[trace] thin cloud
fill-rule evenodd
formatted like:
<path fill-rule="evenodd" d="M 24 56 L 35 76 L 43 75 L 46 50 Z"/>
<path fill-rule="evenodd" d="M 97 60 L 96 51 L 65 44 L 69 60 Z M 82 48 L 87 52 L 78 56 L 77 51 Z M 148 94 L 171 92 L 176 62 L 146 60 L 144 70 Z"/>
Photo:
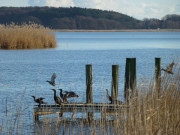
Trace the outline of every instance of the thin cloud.
<path fill-rule="evenodd" d="M 74 4 L 73 0 L 29 0 L 29 5 L 32 6 L 43 6 L 58 7 L 65 7 L 74 6 Z"/>
<path fill-rule="evenodd" d="M 29 5 L 32 6 L 42 6 L 61 7 L 68 7 L 73 6 L 87 8 L 92 8 L 106 10 L 116 11 L 133 17 L 138 19 L 151 18 L 157 18 L 159 19 L 164 16 L 168 14 L 172 14 L 176 13 L 177 14 L 180 12 L 179 5 L 178 3 L 170 3 L 164 0 L 162 5 L 162 1 L 152 1 L 154 2 L 148 1 L 143 1 L 139 0 L 133 1 L 126 0 L 128 1 L 118 0 L 29 0 Z"/>

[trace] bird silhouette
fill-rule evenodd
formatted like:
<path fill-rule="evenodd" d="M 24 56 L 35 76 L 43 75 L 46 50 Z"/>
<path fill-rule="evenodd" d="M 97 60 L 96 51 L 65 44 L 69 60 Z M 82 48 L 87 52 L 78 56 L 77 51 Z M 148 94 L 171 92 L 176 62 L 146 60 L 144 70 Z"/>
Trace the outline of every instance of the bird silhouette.
<path fill-rule="evenodd" d="M 170 74 L 175 74 L 172 72 L 173 68 L 173 67 L 175 64 L 173 59 L 172 63 L 167 65 L 166 69 L 162 68 L 161 70 L 162 70 Z"/>
<path fill-rule="evenodd" d="M 57 95 L 56 97 L 56 90 L 54 89 L 50 89 L 54 91 L 54 99 L 55 103 L 61 105 L 62 101 L 61 100 Z"/>
<path fill-rule="evenodd" d="M 67 94 L 63 94 L 62 89 L 57 89 L 60 90 L 60 96 L 64 103 L 68 103 L 67 98 L 65 95 Z"/>
<path fill-rule="evenodd" d="M 57 85 L 55 84 L 56 74 L 54 72 L 52 76 L 51 75 L 51 80 L 49 81 L 50 80 L 45 81 L 47 82 L 53 86 Z"/>
<path fill-rule="evenodd" d="M 31 96 L 34 98 L 34 102 L 39 103 L 39 105 L 44 104 L 48 104 L 42 100 L 45 99 L 41 97 L 36 99 L 35 96 Z"/>
<path fill-rule="evenodd" d="M 79 95 L 72 91 L 65 91 L 66 94 L 65 95 L 64 94 L 65 98 L 77 97 L 78 99 Z"/>
<path fill-rule="evenodd" d="M 107 98 L 110 102 L 112 104 L 122 104 L 122 101 L 117 100 L 112 98 L 109 94 L 108 89 L 106 89 L 107 93 Z"/>
<path fill-rule="evenodd" d="M 107 99 L 111 102 L 112 102 L 112 98 L 109 94 L 108 89 L 106 89 L 107 95 Z"/>

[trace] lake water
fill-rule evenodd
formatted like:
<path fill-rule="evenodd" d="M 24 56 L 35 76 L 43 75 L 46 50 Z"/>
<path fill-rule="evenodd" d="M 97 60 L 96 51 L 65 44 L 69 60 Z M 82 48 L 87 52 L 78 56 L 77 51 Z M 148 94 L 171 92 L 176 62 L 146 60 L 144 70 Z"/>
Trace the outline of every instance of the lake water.
<path fill-rule="evenodd" d="M 51 75 L 55 72 L 57 76 L 56 81 L 57 84 L 56 89 L 61 88 L 64 90 L 70 90 L 75 91 L 81 96 L 77 99 L 71 99 L 70 102 L 85 102 L 86 88 L 85 83 L 85 64 L 92 64 L 93 68 L 93 80 L 94 102 L 107 102 L 105 90 L 106 88 L 111 89 L 111 74 L 112 65 L 119 64 L 119 99 L 123 101 L 124 74 L 126 58 L 130 58 L 135 57 L 137 62 L 137 74 L 138 86 L 143 78 L 150 79 L 154 73 L 154 61 L 155 57 L 161 57 L 161 63 L 163 68 L 174 59 L 176 63 L 179 62 L 180 50 L 180 32 L 57 32 L 56 37 L 58 45 L 56 49 L 34 50 L 0 50 L 0 104 L 1 102 L 0 111 L 0 128 L 1 130 L 3 118 L 6 116 L 6 99 L 7 97 L 8 111 L 8 116 L 18 108 L 19 106 L 22 107 L 25 122 L 23 122 L 26 132 L 33 132 L 33 108 L 34 102 L 31 96 L 34 95 L 37 97 L 45 97 L 45 101 L 49 104 L 54 104 L 52 87 L 45 81 L 50 79 Z"/>

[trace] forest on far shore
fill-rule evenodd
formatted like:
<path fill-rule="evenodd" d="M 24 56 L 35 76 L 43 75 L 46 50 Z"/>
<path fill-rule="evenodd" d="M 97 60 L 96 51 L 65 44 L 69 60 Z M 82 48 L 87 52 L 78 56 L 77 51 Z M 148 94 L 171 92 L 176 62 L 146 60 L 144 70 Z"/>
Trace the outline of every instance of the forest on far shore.
<path fill-rule="evenodd" d="M 135 29 L 180 29 L 180 15 L 166 15 L 159 20 L 160 19 L 152 18 L 148 19 L 148 18 L 141 20 L 136 19 L 127 15 L 112 11 L 107 11 L 95 9 L 91 9 L 75 7 L 65 8 L 61 7 L 57 8 L 53 7 L 0 7 L 0 24 L 10 24 L 13 22 L 20 25 L 24 23 L 32 22 L 38 24 L 54 29 L 69 29 L 73 30 L 77 29 L 84 30 L 108 30 Z"/>

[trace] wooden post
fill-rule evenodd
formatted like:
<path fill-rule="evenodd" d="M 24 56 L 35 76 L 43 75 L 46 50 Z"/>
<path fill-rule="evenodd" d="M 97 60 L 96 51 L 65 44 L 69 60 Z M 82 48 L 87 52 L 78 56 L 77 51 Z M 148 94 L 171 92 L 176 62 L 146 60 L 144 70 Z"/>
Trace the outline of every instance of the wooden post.
<path fill-rule="evenodd" d="M 86 103 L 93 103 L 93 76 L 92 65 L 86 65 Z M 88 112 L 87 115 L 89 121 L 91 121 L 93 119 L 94 115 L 94 113 L 92 112 Z"/>
<path fill-rule="evenodd" d="M 86 65 L 86 103 L 93 103 L 93 76 L 92 65 Z"/>
<path fill-rule="evenodd" d="M 63 112 L 60 112 L 59 115 L 59 117 L 62 117 L 63 116 Z"/>
<path fill-rule="evenodd" d="M 155 91 L 156 89 L 155 93 L 156 93 L 158 98 L 160 98 L 161 94 L 161 58 L 155 58 L 155 82 L 156 80 L 155 84 L 156 82 L 155 87 Z"/>
<path fill-rule="evenodd" d="M 34 115 L 35 119 L 35 121 L 38 121 L 39 120 L 39 116 L 36 112 Z"/>
<path fill-rule="evenodd" d="M 133 96 L 132 95 L 136 93 L 137 91 L 136 92 L 137 88 L 137 83 L 136 68 L 136 58 L 126 58 L 126 62 L 125 73 L 125 79 L 124 92 L 124 96 L 127 102 L 128 100 L 129 102 L 129 98 Z"/>
<path fill-rule="evenodd" d="M 111 93 L 111 97 L 115 100 L 119 99 L 118 98 L 118 89 L 119 75 L 119 65 L 112 65 L 112 82 Z"/>

